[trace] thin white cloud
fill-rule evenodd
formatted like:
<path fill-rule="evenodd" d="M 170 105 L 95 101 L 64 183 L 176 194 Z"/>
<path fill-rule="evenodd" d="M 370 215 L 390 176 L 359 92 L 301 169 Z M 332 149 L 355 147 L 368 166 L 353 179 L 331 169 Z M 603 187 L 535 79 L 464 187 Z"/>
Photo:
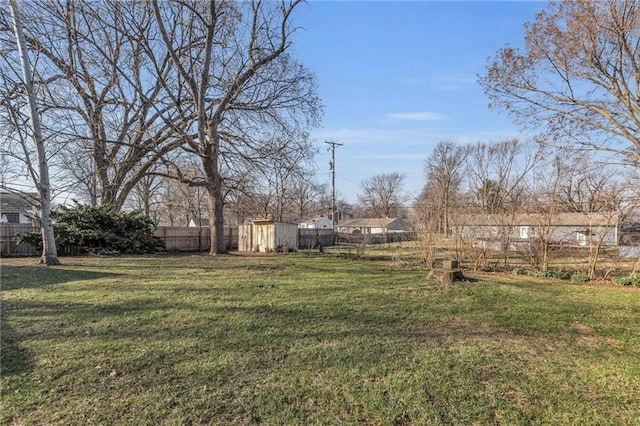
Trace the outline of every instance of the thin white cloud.
<path fill-rule="evenodd" d="M 446 120 L 447 118 L 443 115 L 431 112 L 425 111 L 420 112 L 394 113 L 388 114 L 388 117 L 398 120 L 411 121 L 437 121 Z"/>

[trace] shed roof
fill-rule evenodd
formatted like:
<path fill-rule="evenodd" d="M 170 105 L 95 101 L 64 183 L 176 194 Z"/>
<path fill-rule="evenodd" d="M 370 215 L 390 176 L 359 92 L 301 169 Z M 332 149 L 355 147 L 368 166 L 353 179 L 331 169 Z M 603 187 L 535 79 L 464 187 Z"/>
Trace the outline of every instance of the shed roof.
<path fill-rule="evenodd" d="M 264 219 L 251 219 L 250 222 L 254 224 L 262 225 L 275 224 L 280 224 L 293 225 L 297 226 L 297 224 L 290 222 L 279 221 L 272 219 L 262 218 Z"/>

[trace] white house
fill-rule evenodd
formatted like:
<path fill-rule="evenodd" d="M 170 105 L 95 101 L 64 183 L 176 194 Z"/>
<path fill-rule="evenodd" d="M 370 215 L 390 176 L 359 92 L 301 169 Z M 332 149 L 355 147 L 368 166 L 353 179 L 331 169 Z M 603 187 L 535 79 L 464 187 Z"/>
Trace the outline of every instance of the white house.
<path fill-rule="evenodd" d="M 531 242 L 542 238 L 554 243 L 561 243 L 585 246 L 593 242 L 609 246 L 614 246 L 618 244 L 618 214 L 614 212 L 606 213 L 560 213 L 547 217 L 543 215 L 527 214 L 500 215 L 496 214 L 473 214 L 456 216 L 452 220 L 452 229 L 453 235 L 463 239 L 473 239 L 499 249 L 510 247 L 517 248 L 521 246 L 527 246 Z"/>
<path fill-rule="evenodd" d="M 330 217 L 327 217 L 323 215 L 319 215 L 298 224 L 298 227 L 302 229 L 333 229 L 333 223 Z"/>
<path fill-rule="evenodd" d="M 37 194 L 17 192 L 10 192 L 0 191 L 0 223 L 27 224 L 32 224 L 34 219 L 37 215 L 37 210 L 38 198 Z"/>
<path fill-rule="evenodd" d="M 337 225 L 337 231 L 342 233 L 365 234 L 384 234 L 393 233 L 410 232 L 413 230 L 411 226 L 401 218 L 363 218 L 357 219 L 345 220 Z"/>

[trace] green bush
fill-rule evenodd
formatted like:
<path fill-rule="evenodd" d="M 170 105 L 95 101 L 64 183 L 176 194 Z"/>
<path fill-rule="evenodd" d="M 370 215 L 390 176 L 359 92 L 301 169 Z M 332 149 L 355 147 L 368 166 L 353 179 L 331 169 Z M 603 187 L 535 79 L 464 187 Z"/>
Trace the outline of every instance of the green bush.
<path fill-rule="evenodd" d="M 589 276 L 585 274 L 575 274 L 571 275 L 571 280 L 575 282 L 588 282 L 589 280 Z"/>
<path fill-rule="evenodd" d="M 154 226 L 151 220 L 138 211 L 132 212 L 120 212 L 112 205 L 105 205 L 96 207 L 77 205 L 72 208 L 64 206 L 52 214 L 56 243 L 57 247 L 72 246 L 80 254 L 92 253 L 101 254 L 135 254 L 150 253 L 163 246 L 163 241 L 153 235 Z M 42 240 L 40 233 L 24 233 L 18 236 L 18 242 L 26 242 L 41 248 Z"/>
<path fill-rule="evenodd" d="M 640 280 L 639 278 L 631 277 L 611 277 L 612 281 L 617 284 L 623 286 L 640 286 Z"/>
<path fill-rule="evenodd" d="M 560 271 L 547 270 L 545 271 L 540 271 L 536 273 L 535 274 L 536 277 L 549 278 L 561 279 L 565 279 L 568 278 L 568 274 L 564 272 Z"/>
<path fill-rule="evenodd" d="M 545 278 L 566 279 L 570 277 L 567 273 L 560 271 L 556 271 L 550 270 L 534 272 L 519 268 L 515 268 L 513 271 L 513 275 L 519 275 L 536 277 Z"/>

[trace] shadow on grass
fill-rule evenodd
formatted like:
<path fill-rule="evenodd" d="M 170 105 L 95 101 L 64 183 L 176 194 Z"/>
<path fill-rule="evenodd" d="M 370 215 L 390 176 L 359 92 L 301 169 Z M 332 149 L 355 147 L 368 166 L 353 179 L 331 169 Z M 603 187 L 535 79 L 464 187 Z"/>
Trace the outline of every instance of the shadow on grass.
<path fill-rule="evenodd" d="M 381 347 L 378 357 L 384 362 L 384 347 L 393 346 L 409 351 L 424 344 L 446 345 L 450 342 L 484 339 L 494 342 L 525 337 L 535 338 L 542 334 L 553 340 L 561 340 L 563 331 L 577 312 L 590 319 L 595 311 L 588 301 L 579 302 L 532 295 L 520 301 L 521 295 L 512 295 L 513 300 L 505 301 L 505 292 L 496 287 L 487 287 L 477 291 L 465 287 L 429 292 L 419 297 L 412 297 L 400 289 L 370 292 L 370 287 L 341 282 L 351 275 L 358 276 L 363 273 L 358 264 L 340 265 L 340 284 L 331 279 L 313 286 L 287 289 L 286 281 L 261 281 L 257 278 L 247 283 L 228 285 L 186 285 L 180 281 L 151 288 L 119 284 L 114 297 L 109 291 L 110 283 L 99 283 L 93 296 L 79 303 L 68 300 L 13 300 L 3 303 L 2 328 L 2 370 L 6 375 L 32 370 L 33 356 L 20 342 L 40 340 L 52 341 L 71 340 L 80 346 L 96 339 L 108 346 L 112 340 L 126 339 L 142 346 L 151 342 L 167 342 L 167 353 L 180 350 L 180 342 L 195 341 L 197 348 L 214 346 L 228 353 L 254 354 L 258 358 L 270 357 L 269 353 L 287 353 L 290 347 L 318 347 L 320 342 L 371 342 L 371 348 Z M 33 288 L 78 280 L 89 280 L 120 275 L 93 271 L 79 271 L 51 268 L 9 267 L 8 277 L 14 289 Z M 412 282 L 416 271 L 400 271 L 394 274 L 396 281 L 375 284 L 376 280 L 387 275 L 386 265 L 366 272 L 373 289 L 401 287 L 404 281 Z M 295 272 L 298 267 L 309 274 L 323 274 L 336 265 L 290 265 L 270 264 L 266 273 L 277 271 Z M 262 262 L 254 264 L 222 264 L 228 268 L 241 269 L 260 276 L 266 266 Z M 23 329 L 13 329 L 6 322 L 6 312 L 19 319 L 18 323 L 29 324 Z M 79 291 L 88 290 L 88 283 L 73 288 Z M 3 288 L 8 286 L 3 267 Z M 203 269 L 215 269 L 215 265 L 206 264 Z M 191 356 L 203 356 L 198 349 Z M 334 356 L 340 357 L 340 346 Z M 295 296 L 286 295 L 290 290 Z"/>
<path fill-rule="evenodd" d="M 5 303 L 3 303 L 1 315 L 0 349 L 1 353 L 0 360 L 0 370 L 3 376 L 8 376 L 24 372 L 31 371 L 33 367 L 33 354 L 28 350 L 22 347 L 20 343 L 20 337 L 16 331 L 6 323 Z"/>
<path fill-rule="evenodd" d="M 3 265 L 1 273 L 1 289 L 5 292 L 27 289 L 38 289 L 47 286 L 82 280 L 94 280 L 117 276 L 120 274 L 65 269 L 61 268 L 49 268 L 41 266 L 9 266 Z M 9 316 L 24 315 L 24 309 L 29 307 L 30 303 L 16 302 L 6 299 L 2 301 L 0 315 L 0 346 L 2 355 L 0 359 L 0 370 L 3 375 L 11 375 L 29 371 L 33 368 L 33 354 L 28 350 L 24 348 L 22 343 L 27 337 L 25 333 L 17 330 L 9 324 Z"/>
<path fill-rule="evenodd" d="M 120 274 L 99 272 L 82 270 L 76 270 L 56 267 L 50 268 L 42 266 L 9 266 L 3 265 L 1 273 L 1 287 L 3 291 L 7 291 L 32 288 L 37 288 L 50 285 L 62 284 L 75 281 L 101 279 L 119 276 Z"/>

